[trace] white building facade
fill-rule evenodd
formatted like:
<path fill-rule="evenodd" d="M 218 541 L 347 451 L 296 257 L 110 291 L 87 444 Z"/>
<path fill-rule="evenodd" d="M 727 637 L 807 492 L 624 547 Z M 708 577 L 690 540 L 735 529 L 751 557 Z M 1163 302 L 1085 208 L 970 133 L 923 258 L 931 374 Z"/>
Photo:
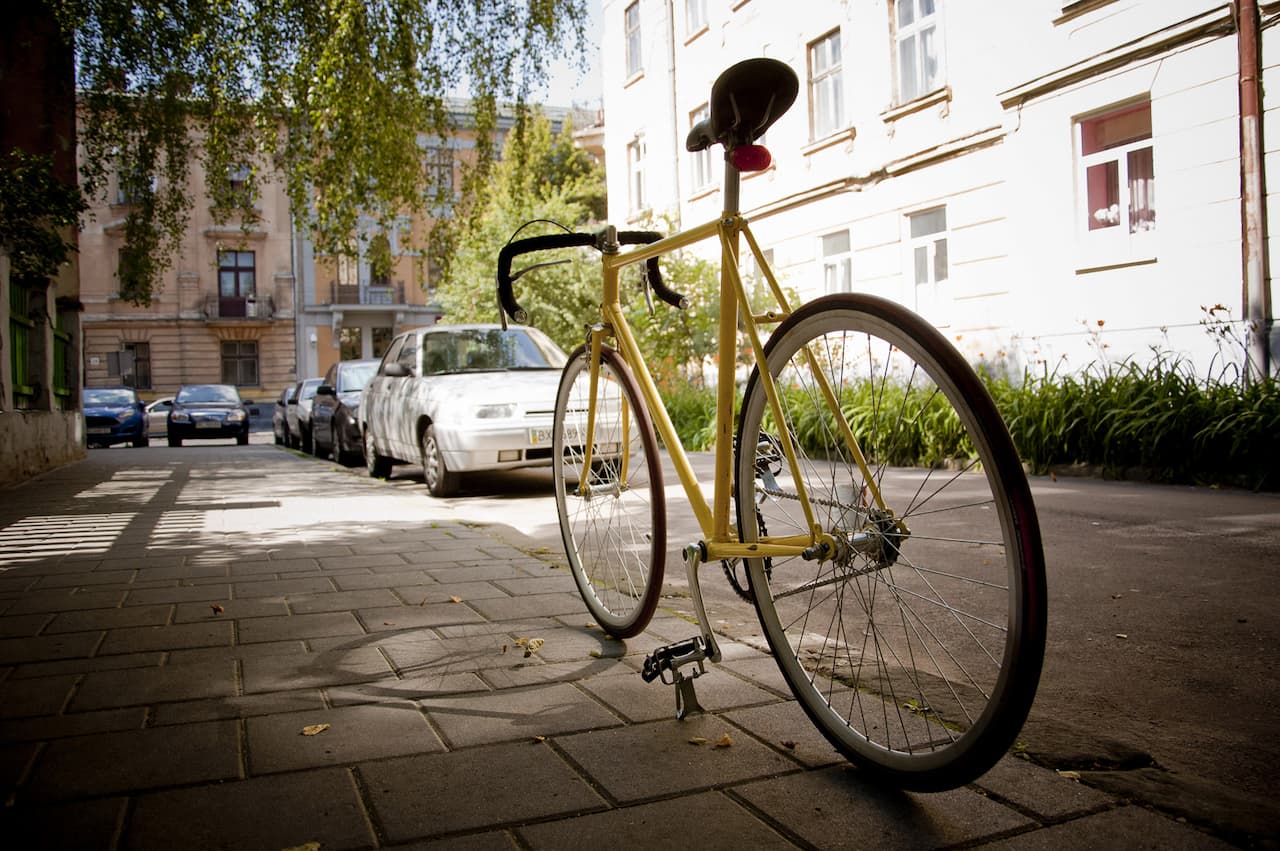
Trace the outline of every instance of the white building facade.
<path fill-rule="evenodd" d="M 806 299 L 846 289 L 881 294 L 916 309 L 941 328 L 970 359 L 1020 371 L 1025 366 L 1080 368 L 1100 358 L 1149 360 L 1153 348 L 1189 357 L 1201 373 L 1244 359 L 1246 331 L 1255 327 L 1254 360 L 1275 371 L 1265 200 L 1242 204 L 1241 43 L 1234 4 L 1199 0 L 755 0 L 604 0 L 602 57 L 610 220 L 620 224 L 657 216 L 686 227 L 711 219 L 721 210 L 719 154 L 685 153 L 684 135 L 704 114 L 712 83 L 721 70 L 742 59 L 765 55 L 788 63 L 801 79 L 797 103 L 766 135 L 775 165 L 743 180 L 742 207 L 781 281 Z M 1280 54 L 1274 23 L 1280 4 L 1261 2 L 1256 40 L 1264 82 Z M 1280 140 L 1275 94 L 1258 108 L 1262 140 Z M 1224 338 L 1207 332 L 1208 309 L 1217 306 L 1237 344 L 1215 359 Z M 1276 154 L 1262 147 L 1261 181 Z"/>

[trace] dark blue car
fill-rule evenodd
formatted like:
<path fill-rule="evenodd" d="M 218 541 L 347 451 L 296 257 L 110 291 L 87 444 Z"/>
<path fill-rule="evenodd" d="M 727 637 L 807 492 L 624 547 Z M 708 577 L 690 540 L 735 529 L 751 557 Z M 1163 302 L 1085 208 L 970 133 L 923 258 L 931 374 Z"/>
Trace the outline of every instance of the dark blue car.
<path fill-rule="evenodd" d="M 134 390 L 126 387 L 84 388 L 82 399 L 87 445 L 105 447 L 120 443 L 130 443 L 135 447 L 146 447 L 149 443 L 144 404 L 139 400 Z"/>

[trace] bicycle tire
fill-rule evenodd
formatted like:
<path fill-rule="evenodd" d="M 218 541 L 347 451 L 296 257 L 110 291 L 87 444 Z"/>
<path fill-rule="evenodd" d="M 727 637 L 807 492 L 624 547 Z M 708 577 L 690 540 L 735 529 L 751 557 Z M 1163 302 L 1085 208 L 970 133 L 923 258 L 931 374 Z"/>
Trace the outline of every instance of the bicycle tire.
<path fill-rule="evenodd" d="M 571 354 L 561 376 L 554 417 L 553 436 L 553 474 L 558 514 L 569 567 L 586 605 L 599 625 L 615 638 L 629 638 L 642 632 L 652 618 L 661 590 L 666 554 L 666 512 L 660 460 L 652 423 L 629 369 L 615 351 L 604 346 L 597 391 L 594 458 L 590 471 L 584 471 L 583 440 L 590 393 L 590 351 L 583 345 Z M 623 411 L 630 411 L 630 419 L 624 426 Z M 579 485 L 585 479 L 589 486 L 585 494 Z"/>
<path fill-rule="evenodd" d="M 770 577 L 760 559 L 748 559 L 747 569 L 761 625 L 785 680 L 805 712 L 837 750 L 874 778 L 909 790 L 938 791 L 966 784 L 987 771 L 1012 746 L 1031 706 L 1039 681 L 1045 641 L 1046 583 L 1038 521 L 1026 477 L 1004 423 L 982 382 L 949 342 L 923 319 L 893 302 L 856 293 L 816 299 L 783 321 L 765 347 L 766 362 L 777 386 L 817 525 L 844 542 L 836 559 L 774 558 Z M 808 533 L 789 467 L 757 484 L 753 447 L 775 428 L 758 371 L 752 371 L 740 413 L 735 495 L 743 540 L 756 541 L 760 515 L 769 536 Z M 830 410 L 813 378 L 813 365 L 827 376 L 894 518 L 881 514 L 869 499 L 864 477 L 831 419 L 814 412 Z M 952 449 L 920 441 L 948 431 Z M 908 466 L 907 459 L 924 454 L 925 465 Z"/>

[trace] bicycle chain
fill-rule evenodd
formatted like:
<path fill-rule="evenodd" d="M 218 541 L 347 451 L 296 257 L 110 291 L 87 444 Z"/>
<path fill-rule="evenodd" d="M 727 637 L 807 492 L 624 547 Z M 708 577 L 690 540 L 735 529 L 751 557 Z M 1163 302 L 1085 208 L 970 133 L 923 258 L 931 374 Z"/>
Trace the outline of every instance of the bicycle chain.
<path fill-rule="evenodd" d="M 737 575 L 737 566 L 741 563 L 740 559 L 721 560 L 723 570 L 730 585 L 738 596 L 748 602 L 754 602 L 753 596 L 746 586 L 749 586 L 749 577 L 744 576 L 744 580 L 740 582 Z M 759 535 L 763 537 L 768 534 L 763 516 L 757 511 L 756 516 Z M 764 557 L 765 577 L 771 579 L 772 575 L 772 557 Z"/>

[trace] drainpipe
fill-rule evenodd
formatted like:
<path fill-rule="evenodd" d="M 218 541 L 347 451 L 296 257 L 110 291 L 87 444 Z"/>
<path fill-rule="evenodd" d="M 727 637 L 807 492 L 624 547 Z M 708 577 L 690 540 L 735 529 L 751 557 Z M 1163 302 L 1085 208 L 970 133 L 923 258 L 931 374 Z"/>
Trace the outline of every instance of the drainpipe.
<path fill-rule="evenodd" d="M 1247 324 L 1246 359 L 1246 380 L 1265 378 L 1270 372 L 1269 335 L 1270 305 L 1266 256 L 1265 179 L 1263 133 L 1260 112 L 1260 39 L 1257 0 L 1239 0 L 1236 4 L 1239 68 L 1242 216 L 1242 312 Z"/>
<path fill-rule="evenodd" d="M 681 154 L 683 149 L 677 83 L 676 54 L 676 29 L 674 0 L 667 0 L 668 36 L 670 80 L 672 112 L 672 130 L 673 144 L 671 173 L 674 181 L 675 198 L 674 227 L 677 232 L 682 228 L 682 209 L 683 197 L 680 190 Z"/>

